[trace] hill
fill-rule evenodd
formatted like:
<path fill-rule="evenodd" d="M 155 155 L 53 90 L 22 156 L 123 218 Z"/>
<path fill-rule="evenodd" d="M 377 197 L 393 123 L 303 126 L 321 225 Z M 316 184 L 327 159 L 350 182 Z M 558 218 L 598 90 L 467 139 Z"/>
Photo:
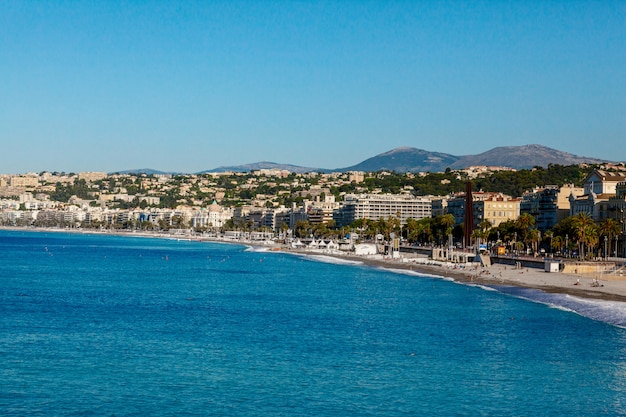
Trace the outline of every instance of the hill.
<path fill-rule="evenodd" d="M 595 158 L 583 157 L 535 144 L 530 145 L 497 147 L 483 153 L 476 155 L 470 155 L 461 157 L 450 167 L 457 169 L 480 165 L 495 166 L 504 166 L 519 169 L 529 169 L 536 166 L 545 167 L 551 164 L 566 165 L 576 165 L 582 163 L 589 163 L 596 164 L 606 162 Z"/>
<path fill-rule="evenodd" d="M 429 152 L 424 150 L 408 147 L 400 147 L 370 158 L 356 165 L 336 170 L 341 172 L 352 171 L 364 171 L 368 172 L 384 170 L 399 172 L 417 172 L 422 171 L 437 172 L 442 171 L 459 161 L 459 157 L 448 154 L 436 152 Z"/>
<path fill-rule="evenodd" d="M 384 170 L 401 173 L 406 172 L 444 172 L 447 168 L 456 169 L 462 169 L 472 166 L 499 166 L 517 169 L 529 169 L 537 166 L 546 168 L 550 165 L 577 165 L 582 163 L 599 164 L 607 161 L 594 158 L 580 156 L 536 144 L 497 147 L 485 152 L 475 155 L 456 156 L 451 154 L 430 151 L 409 147 L 400 147 L 369 158 L 355 165 L 343 168 L 332 169 L 305 167 L 289 164 L 282 164 L 266 161 L 234 166 L 224 166 L 199 172 L 197 174 L 220 172 L 248 172 L 267 169 L 285 170 L 296 173 L 320 172 L 318 173 L 359 171 L 372 172 Z M 120 173 L 128 173 L 165 174 L 165 172 L 145 168 L 125 171 Z"/>
<path fill-rule="evenodd" d="M 213 169 L 199 172 L 199 174 L 218 172 L 249 172 L 263 169 L 280 170 L 285 170 L 296 173 L 321 172 L 329 172 L 329 170 L 324 169 L 304 167 L 288 164 L 281 164 L 265 161 L 260 162 L 234 166 L 223 166 Z"/>
<path fill-rule="evenodd" d="M 149 168 L 143 168 L 139 169 L 133 169 L 121 171 L 117 171 L 110 174 L 121 174 L 138 175 L 142 174 L 151 175 L 155 175 L 176 174 L 174 173 L 161 171 Z"/>
<path fill-rule="evenodd" d="M 574 165 L 582 163 L 599 163 L 606 162 L 595 158 L 583 157 L 535 144 L 530 145 L 499 147 L 477 155 L 457 156 L 443 153 L 427 151 L 409 147 L 400 147 L 368 159 L 356 165 L 335 170 L 340 172 L 351 171 L 375 171 L 386 170 L 398 172 L 444 172 L 446 168 L 461 169 L 473 166 L 501 166 L 519 169 L 528 169 L 538 166 L 546 168 L 549 164 L 562 165 Z"/>

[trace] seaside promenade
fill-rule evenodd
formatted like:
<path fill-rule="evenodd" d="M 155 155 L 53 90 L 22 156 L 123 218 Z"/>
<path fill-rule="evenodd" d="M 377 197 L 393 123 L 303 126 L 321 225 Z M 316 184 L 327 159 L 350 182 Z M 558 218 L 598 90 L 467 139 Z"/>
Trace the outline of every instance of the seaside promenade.
<path fill-rule="evenodd" d="M 364 256 L 341 254 L 330 255 L 352 260 L 359 260 L 365 264 L 375 267 L 410 270 L 420 273 L 448 278 L 461 282 L 472 283 L 479 285 L 506 285 L 538 289 L 546 292 L 567 294 L 584 298 L 600 299 L 626 302 L 626 276 L 603 274 L 591 274 L 560 272 L 548 272 L 540 268 L 525 267 L 519 268 L 510 265 L 494 263 L 489 266 L 482 266 L 478 263 L 457 264 L 433 261 L 408 256 L 404 254 L 397 258 L 378 255 L 368 255 Z"/>
<path fill-rule="evenodd" d="M 267 245 L 263 242 L 188 235 L 173 235 L 149 232 L 116 232 L 110 231 L 100 232 L 60 229 L 2 227 L 0 230 L 26 230 L 36 232 L 54 232 L 96 234 L 105 233 L 126 236 L 194 240 L 215 242 L 229 244 L 240 244 L 303 255 L 314 255 L 332 257 L 361 263 L 368 266 L 379 268 L 408 270 L 423 274 L 436 276 L 466 283 L 473 283 L 479 285 L 505 285 L 539 289 L 546 292 L 569 294 L 578 297 L 626 302 L 626 276 L 603 274 L 586 274 L 574 272 L 548 272 L 540 268 L 525 267 L 519 268 L 509 265 L 495 263 L 485 267 L 475 262 L 462 263 L 438 262 L 425 258 L 402 253 L 398 258 L 379 254 L 373 255 L 357 255 L 353 252 L 334 250 L 299 248 L 295 249 L 283 244 Z"/>

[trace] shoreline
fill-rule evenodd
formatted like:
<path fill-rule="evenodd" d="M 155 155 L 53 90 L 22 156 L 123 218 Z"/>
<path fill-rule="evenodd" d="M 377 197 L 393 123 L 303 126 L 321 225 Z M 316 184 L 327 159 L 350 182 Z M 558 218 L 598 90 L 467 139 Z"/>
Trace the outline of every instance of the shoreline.
<path fill-rule="evenodd" d="M 515 269 L 507 265 L 495 264 L 489 266 L 450 264 L 435 265 L 418 262 L 418 258 L 404 257 L 393 259 L 377 255 L 358 255 L 342 252 L 314 249 L 294 249 L 281 245 L 264 245 L 257 242 L 221 239 L 184 235 L 171 235 L 159 233 L 141 232 L 92 231 L 88 230 L 42 228 L 0 227 L 0 230 L 36 232 L 68 233 L 173 239 L 240 245 L 266 249 L 280 253 L 299 255 L 324 256 L 351 261 L 357 261 L 369 267 L 391 270 L 404 270 L 446 279 L 451 279 L 457 282 L 493 287 L 504 286 L 534 289 L 549 293 L 559 293 L 585 299 L 626 302 L 626 277 L 608 276 L 597 277 L 601 286 L 592 286 L 593 279 L 582 275 L 558 272 L 546 272 L 540 269 L 530 268 Z"/>
<path fill-rule="evenodd" d="M 502 286 L 516 287 L 540 290 L 549 293 L 555 293 L 564 294 L 586 299 L 626 302 L 626 278 L 614 278 L 610 280 L 598 279 L 601 286 L 597 287 L 591 286 L 593 279 L 582 275 L 546 272 L 542 270 L 530 268 L 516 269 L 500 264 L 493 264 L 489 267 L 451 268 L 434 265 L 427 265 L 414 262 L 382 258 L 344 254 L 318 252 L 303 250 L 280 249 L 284 252 L 305 255 L 319 255 L 352 261 L 360 261 L 366 266 L 391 270 L 405 270 L 446 279 L 451 279 L 457 282 L 493 287 Z"/>

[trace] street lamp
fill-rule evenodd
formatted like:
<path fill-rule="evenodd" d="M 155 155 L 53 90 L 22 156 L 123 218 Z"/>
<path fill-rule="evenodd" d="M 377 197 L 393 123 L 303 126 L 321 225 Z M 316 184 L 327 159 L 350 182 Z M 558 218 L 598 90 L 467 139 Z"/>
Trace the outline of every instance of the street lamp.
<path fill-rule="evenodd" d="M 606 236 L 604 236 L 604 250 L 605 260 L 607 260 L 608 259 L 607 246 L 608 237 Z"/>
<path fill-rule="evenodd" d="M 567 233 L 566 235 L 566 243 L 565 248 L 567 255 L 566 257 L 569 257 L 569 253 L 568 246 L 569 235 Z"/>

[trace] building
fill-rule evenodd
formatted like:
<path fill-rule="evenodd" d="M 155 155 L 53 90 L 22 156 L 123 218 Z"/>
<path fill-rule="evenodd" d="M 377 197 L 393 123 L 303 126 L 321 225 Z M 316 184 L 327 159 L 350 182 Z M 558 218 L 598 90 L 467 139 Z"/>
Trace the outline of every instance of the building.
<path fill-rule="evenodd" d="M 190 217 L 190 223 L 192 228 L 219 228 L 223 227 L 225 223 L 233 217 L 233 210 L 229 208 L 225 208 L 221 206 L 214 200 L 208 209 L 202 209 L 202 210 L 193 212 Z"/>
<path fill-rule="evenodd" d="M 613 236 L 614 242 L 611 242 L 611 253 L 613 256 L 626 257 L 626 182 L 617 183 L 616 190 L 616 194 L 603 201 L 598 202 L 596 211 L 597 215 L 596 221 L 603 221 L 609 219 L 615 220 L 620 225 L 620 231 L 619 235 Z"/>
<path fill-rule="evenodd" d="M 447 214 L 448 201 L 449 197 L 442 197 L 444 198 L 440 198 L 432 199 L 432 211 L 431 213 L 432 217 L 442 216 L 446 214 Z"/>
<path fill-rule="evenodd" d="M 601 212 L 600 207 L 608 203 L 610 199 L 616 197 L 618 184 L 626 182 L 626 173 L 622 172 L 608 172 L 601 170 L 593 170 L 585 179 L 583 183 L 584 194 L 578 196 L 574 195 L 570 195 L 570 215 L 573 216 L 582 213 L 586 213 L 595 221 L 601 220 Z"/>
<path fill-rule="evenodd" d="M 318 224 L 322 223 L 327 224 L 333 219 L 333 213 L 341 206 L 336 202 L 334 194 L 324 196 L 323 200 L 318 196 L 314 201 L 307 205 L 306 211 L 309 223 Z"/>
<path fill-rule="evenodd" d="M 78 174 L 78 178 L 84 180 L 89 183 L 90 182 L 98 181 L 107 178 L 107 173 L 103 172 L 82 172 Z"/>
<path fill-rule="evenodd" d="M 520 214 L 531 214 L 535 219 L 535 224 L 538 230 L 544 232 L 554 227 L 557 223 L 570 215 L 570 196 L 579 196 L 584 194 L 583 188 L 573 186 L 573 184 L 561 186 L 548 186 L 534 190 L 524 195 L 520 204 Z"/>
<path fill-rule="evenodd" d="M 484 192 L 481 191 L 472 193 L 474 218 L 474 227 L 478 227 L 479 224 L 485 220 L 489 221 L 494 228 L 506 221 L 518 219 L 520 212 L 520 206 L 521 200 L 499 193 Z M 448 201 L 447 213 L 453 215 L 455 219 L 455 224 L 460 225 L 464 223 L 465 217 L 465 193 L 460 193 Z"/>
<path fill-rule="evenodd" d="M 365 175 L 364 172 L 358 171 L 352 171 L 347 174 L 349 174 L 348 181 L 351 182 L 358 183 L 362 183 L 364 180 Z"/>
<path fill-rule="evenodd" d="M 336 211 L 335 218 L 338 226 L 346 226 L 359 219 L 376 220 L 394 218 L 398 218 L 403 226 L 406 224 L 407 219 L 411 218 L 417 220 L 431 217 L 432 213 L 432 203 L 430 197 L 418 197 L 411 195 L 375 194 L 349 194 L 345 196 L 343 205 L 340 209 Z"/>
<path fill-rule="evenodd" d="M 606 194 L 615 195 L 617 186 L 620 183 L 626 181 L 626 173 L 622 172 L 609 172 L 602 170 L 594 170 L 583 181 L 585 194 L 589 194 L 593 193 L 597 195 L 602 194 Z"/>
<path fill-rule="evenodd" d="M 12 176 L 10 179 L 10 187 L 37 187 L 39 184 L 39 180 L 37 176 Z"/>

